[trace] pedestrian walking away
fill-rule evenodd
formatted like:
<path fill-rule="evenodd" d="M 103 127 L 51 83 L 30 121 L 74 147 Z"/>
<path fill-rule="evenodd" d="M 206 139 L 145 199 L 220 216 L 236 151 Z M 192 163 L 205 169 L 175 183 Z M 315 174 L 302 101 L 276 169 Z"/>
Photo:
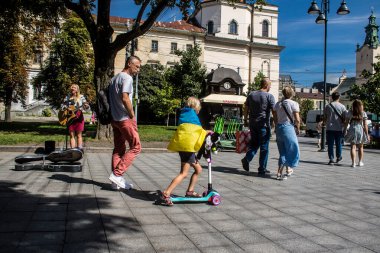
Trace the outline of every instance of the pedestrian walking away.
<path fill-rule="evenodd" d="M 112 155 L 112 172 L 109 178 L 114 189 L 129 189 L 134 188 L 132 184 L 125 181 L 123 175 L 129 168 L 136 157 L 141 151 L 141 144 L 136 121 L 133 109 L 132 101 L 133 97 L 133 76 L 137 74 L 140 71 L 141 61 L 137 56 L 130 56 L 127 60 L 124 69 L 118 74 L 112 78 L 109 88 L 109 94 L 112 119 L 111 124 L 114 136 L 114 147 Z M 126 141 L 129 145 L 129 149 L 127 152 Z"/>
<path fill-rule="evenodd" d="M 364 111 L 363 105 L 360 100 L 354 100 L 352 105 L 352 109 L 347 113 L 347 117 L 345 126 L 345 130 L 349 126 L 348 130 L 345 131 L 345 141 L 351 144 L 351 152 L 350 152 L 352 163 L 351 167 L 364 166 L 363 159 L 364 154 L 363 145 L 370 141 L 370 137 L 368 133 L 368 129 L 367 120 L 368 119 L 367 115 Z M 359 159 L 356 165 L 356 151 L 358 147 L 358 157 Z"/>
<path fill-rule="evenodd" d="M 347 111 L 345 106 L 339 102 L 340 94 L 339 92 L 332 92 L 332 102 L 327 105 L 324 109 L 324 123 L 326 127 L 326 136 L 327 138 L 329 165 L 333 165 L 339 163 L 342 159 L 342 149 L 344 134 L 344 129 L 345 119 Z M 334 155 L 334 143 L 336 148 L 335 150 L 336 160 L 334 161 L 335 156 Z"/>
<path fill-rule="evenodd" d="M 284 97 L 282 101 L 277 102 L 275 106 L 273 115 L 275 124 L 275 129 L 277 146 L 279 151 L 279 157 L 277 175 L 277 180 L 281 180 L 285 179 L 293 173 L 293 169 L 299 164 L 300 154 L 297 136 L 300 132 L 300 127 L 299 104 L 291 99 L 295 93 L 291 87 L 285 87 L 282 91 Z M 283 175 L 283 169 L 286 168 L 286 174 Z"/>
<path fill-rule="evenodd" d="M 164 191 L 160 193 L 160 197 L 161 203 L 168 206 L 172 206 L 173 202 L 170 198 L 172 192 L 188 175 L 190 167 L 194 167 L 194 172 L 191 177 L 185 196 L 195 198 L 201 198 L 202 196 L 194 191 L 195 185 L 202 171 L 202 168 L 197 159 L 195 154 L 201 147 L 206 136 L 207 132 L 202 127 L 197 114 L 198 114 L 201 108 L 200 101 L 194 97 L 189 97 L 184 108 L 181 111 L 179 119 L 179 126 L 175 134 L 168 145 L 168 150 L 179 152 L 181 163 L 181 172 L 173 179 L 168 187 Z"/>
<path fill-rule="evenodd" d="M 273 110 L 275 104 L 275 100 L 273 95 L 269 93 L 271 86 L 271 81 L 267 78 L 263 78 L 261 82 L 261 90 L 251 92 L 246 99 L 244 111 L 244 126 L 248 126 L 248 114 L 249 116 L 249 125 L 251 136 L 250 146 L 244 158 L 241 160 L 243 169 L 249 172 L 249 164 L 259 149 L 260 149 L 258 176 L 264 177 L 266 173 L 270 173 L 270 171 L 266 169 L 267 165 L 269 148 L 269 142 L 271 134 L 270 115 Z"/>

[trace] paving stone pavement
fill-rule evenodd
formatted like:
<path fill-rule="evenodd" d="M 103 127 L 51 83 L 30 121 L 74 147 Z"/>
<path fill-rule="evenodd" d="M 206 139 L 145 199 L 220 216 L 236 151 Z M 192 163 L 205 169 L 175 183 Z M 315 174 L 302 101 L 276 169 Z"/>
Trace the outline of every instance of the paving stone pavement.
<path fill-rule="evenodd" d="M 213 186 L 222 195 L 222 202 L 218 207 L 205 204 L 176 204 L 172 207 L 153 205 L 157 190 L 164 189 L 179 171 L 179 158 L 177 153 L 157 152 L 140 154 L 124 177 L 135 185 L 135 189 L 127 191 L 112 191 L 109 180 L 111 151 L 86 152 L 83 161 L 83 171 L 74 173 L 35 170 L 27 171 L 14 171 L 14 158 L 21 153 L 2 151 L 0 155 L 0 252 L 197 252 L 380 252 L 380 195 L 379 150 L 365 150 L 365 167 L 350 168 L 349 148 L 344 147 L 343 160 L 340 165 L 327 166 L 327 153 L 317 151 L 314 139 L 300 137 L 301 161 L 299 166 L 291 177 L 284 181 L 274 180 L 278 154 L 275 142 L 270 143 L 269 168 L 272 172 L 271 177 L 265 178 L 256 177 L 257 157 L 250 163 L 251 173 L 247 173 L 241 169 L 240 159 L 243 155 L 230 152 L 221 152 L 213 159 Z M 207 185 L 207 163 L 202 160 L 204 170 L 196 188 L 201 193 Z M 180 195 L 185 192 L 188 179 L 173 192 Z"/>

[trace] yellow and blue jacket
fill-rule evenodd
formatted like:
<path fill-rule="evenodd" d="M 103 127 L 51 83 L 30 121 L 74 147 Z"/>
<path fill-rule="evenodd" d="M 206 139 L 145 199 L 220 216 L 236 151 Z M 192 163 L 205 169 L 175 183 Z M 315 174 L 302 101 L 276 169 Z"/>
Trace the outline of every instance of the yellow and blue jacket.
<path fill-rule="evenodd" d="M 184 107 L 181 112 L 179 119 L 179 125 L 167 148 L 167 149 L 171 151 L 182 152 L 197 152 L 201 147 L 203 143 L 207 133 L 202 127 L 199 119 L 194 109 L 188 107 Z"/>

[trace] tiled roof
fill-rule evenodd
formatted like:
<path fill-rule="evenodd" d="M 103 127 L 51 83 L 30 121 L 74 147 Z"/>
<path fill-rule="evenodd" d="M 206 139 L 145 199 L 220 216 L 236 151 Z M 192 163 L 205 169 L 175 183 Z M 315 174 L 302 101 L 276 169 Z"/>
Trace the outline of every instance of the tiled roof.
<path fill-rule="evenodd" d="M 308 93 L 300 92 L 296 92 L 296 96 L 303 99 L 323 99 L 323 94 L 321 93 Z"/>
<path fill-rule="evenodd" d="M 154 22 L 153 28 L 154 27 L 165 28 L 179 30 L 188 31 L 193 32 L 204 33 L 205 30 L 201 28 L 188 23 L 186 21 L 182 20 L 177 20 L 179 21 L 167 22 Z M 110 18 L 110 22 L 113 23 L 120 24 L 124 24 L 124 25 L 128 23 L 131 25 L 133 24 L 134 20 L 130 18 L 111 16 Z"/>

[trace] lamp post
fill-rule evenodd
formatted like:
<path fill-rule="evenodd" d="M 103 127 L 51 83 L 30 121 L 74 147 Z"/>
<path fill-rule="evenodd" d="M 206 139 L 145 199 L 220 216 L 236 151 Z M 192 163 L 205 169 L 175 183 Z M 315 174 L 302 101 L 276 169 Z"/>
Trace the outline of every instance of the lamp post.
<path fill-rule="evenodd" d="M 326 97 L 327 89 L 326 85 L 327 61 L 326 63 L 327 55 L 327 27 L 328 19 L 327 17 L 329 12 L 330 6 L 330 0 L 321 0 L 321 10 L 318 6 L 315 0 L 313 0 L 308 10 L 308 14 L 319 14 L 315 22 L 318 24 L 324 24 L 324 72 L 323 95 L 323 110 L 326 106 Z M 337 11 L 337 15 L 345 15 L 351 13 L 346 4 L 345 0 L 342 0 L 341 5 Z M 322 124 L 321 148 L 320 151 L 326 151 L 325 145 L 326 141 L 326 128 L 325 124 Z"/>

